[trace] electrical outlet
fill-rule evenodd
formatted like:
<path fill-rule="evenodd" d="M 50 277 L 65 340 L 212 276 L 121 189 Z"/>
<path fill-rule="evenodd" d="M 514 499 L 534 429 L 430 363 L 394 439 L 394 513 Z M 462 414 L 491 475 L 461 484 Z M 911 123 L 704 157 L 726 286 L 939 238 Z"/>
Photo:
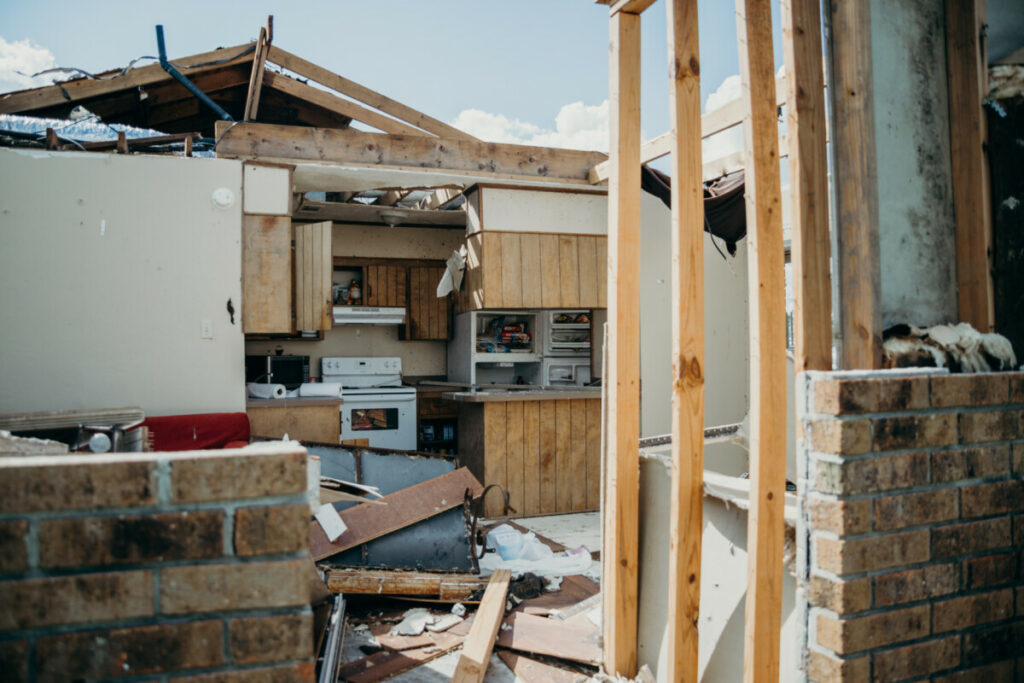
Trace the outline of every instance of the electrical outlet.
<path fill-rule="evenodd" d="M 200 329 L 200 338 L 212 340 L 213 338 L 213 334 L 212 321 L 209 319 L 202 319 Z"/>

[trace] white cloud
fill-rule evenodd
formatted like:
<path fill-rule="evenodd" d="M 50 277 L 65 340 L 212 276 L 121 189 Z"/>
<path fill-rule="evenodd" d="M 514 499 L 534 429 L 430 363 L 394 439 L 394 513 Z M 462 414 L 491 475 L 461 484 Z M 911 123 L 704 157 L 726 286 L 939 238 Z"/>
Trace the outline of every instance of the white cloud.
<path fill-rule="evenodd" d="M 711 136 L 703 140 L 702 149 L 702 156 L 705 163 L 711 162 L 743 149 L 744 143 L 742 124 Z M 706 98 L 705 110 L 709 113 L 742 96 L 742 86 L 739 74 L 727 76 L 716 90 Z"/>
<path fill-rule="evenodd" d="M 574 149 L 607 151 L 609 138 L 608 115 L 609 102 L 605 100 L 600 105 L 586 105 L 582 101 L 563 105 L 554 120 L 554 128 L 544 128 L 532 123 L 476 109 L 465 109 L 450 123 L 454 126 L 485 141 Z"/>
<path fill-rule="evenodd" d="M 36 87 L 52 83 L 52 78 L 47 76 L 31 78 L 31 74 L 56 66 L 56 60 L 52 52 L 45 48 L 34 44 L 28 39 L 12 42 L 8 42 L 0 36 L 0 91 L 5 91 Z"/>

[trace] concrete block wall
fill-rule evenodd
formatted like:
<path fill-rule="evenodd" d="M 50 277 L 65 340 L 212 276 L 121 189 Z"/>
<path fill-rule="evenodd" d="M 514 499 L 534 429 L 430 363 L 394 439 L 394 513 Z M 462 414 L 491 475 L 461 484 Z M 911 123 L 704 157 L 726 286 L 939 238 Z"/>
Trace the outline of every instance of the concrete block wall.
<path fill-rule="evenodd" d="M 306 501 L 306 453 L 298 444 L 272 444 L 252 450 L 106 455 L 0 457 L 0 677 L 5 681 L 139 680 L 216 682 L 242 680 L 313 681 L 314 671 L 308 554 L 310 510 Z"/>
<path fill-rule="evenodd" d="M 799 375 L 797 397 L 801 515 L 798 525 L 798 605 L 805 623 L 803 673 L 809 681 L 1024 681 L 1024 373 L 953 375 L 931 372 L 882 371 L 873 373 L 806 373 Z"/>

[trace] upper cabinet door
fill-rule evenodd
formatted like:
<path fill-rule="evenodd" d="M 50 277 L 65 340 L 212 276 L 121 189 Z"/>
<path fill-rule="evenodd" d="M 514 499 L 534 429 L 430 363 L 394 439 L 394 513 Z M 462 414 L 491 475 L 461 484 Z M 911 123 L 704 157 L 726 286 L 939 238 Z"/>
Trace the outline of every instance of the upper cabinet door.
<path fill-rule="evenodd" d="M 437 297 L 436 292 L 438 284 L 445 271 L 445 266 L 408 267 L 409 298 L 405 338 L 419 340 L 447 340 L 451 338 L 451 303 L 449 297 Z"/>
<path fill-rule="evenodd" d="M 329 330 L 332 325 L 332 283 L 333 269 L 332 246 L 332 222 L 326 221 L 312 224 L 294 224 L 295 252 L 295 324 L 297 330 Z"/>
<path fill-rule="evenodd" d="M 292 235 L 290 218 L 285 216 L 245 215 L 243 219 L 242 272 L 242 328 L 244 333 L 255 334 L 289 333 L 293 332 L 292 321 Z"/>
<path fill-rule="evenodd" d="M 366 280 L 364 292 L 365 305 L 379 307 L 405 307 L 407 303 L 407 266 L 395 265 L 365 265 Z"/>

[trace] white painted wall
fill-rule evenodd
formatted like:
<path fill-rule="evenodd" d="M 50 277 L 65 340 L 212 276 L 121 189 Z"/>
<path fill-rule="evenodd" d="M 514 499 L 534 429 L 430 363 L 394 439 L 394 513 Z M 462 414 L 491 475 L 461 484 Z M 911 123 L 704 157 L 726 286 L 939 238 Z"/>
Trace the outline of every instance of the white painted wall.
<path fill-rule="evenodd" d="M 533 190 L 518 188 L 492 187 L 483 186 L 471 195 L 471 200 L 468 204 L 468 221 L 467 232 L 471 234 L 482 229 L 493 231 L 607 235 L 607 195 L 603 192 L 573 192 Z"/>
<path fill-rule="evenodd" d="M 239 323 L 241 262 L 240 253 L 242 165 L 239 161 L 0 149 L 0 350 L 0 413 L 140 405 L 148 415 L 244 411 L 243 337 Z M 230 190 L 235 201 L 230 208 L 216 208 L 210 197 L 218 187 Z M 200 338 L 202 321 L 208 321 L 213 339 Z M 234 325 L 229 321 L 228 300 L 235 309 Z"/>

